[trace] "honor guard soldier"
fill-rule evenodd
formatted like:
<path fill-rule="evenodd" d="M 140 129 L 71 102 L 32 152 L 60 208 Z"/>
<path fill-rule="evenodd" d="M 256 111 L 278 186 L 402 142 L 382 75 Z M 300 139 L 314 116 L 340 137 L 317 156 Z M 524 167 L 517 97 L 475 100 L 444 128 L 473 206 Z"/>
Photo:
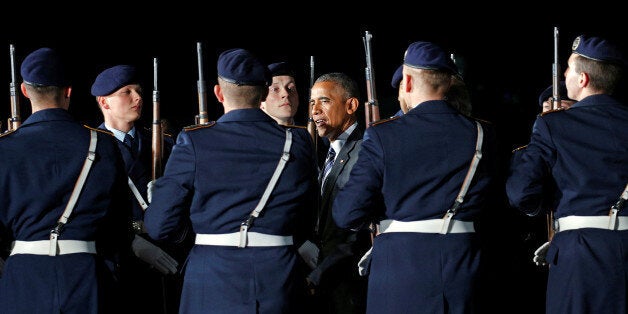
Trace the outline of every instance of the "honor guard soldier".
<path fill-rule="evenodd" d="M 339 227 L 356 230 L 365 227 L 373 217 L 384 217 L 379 226 L 379 235 L 375 237 L 372 249 L 367 299 L 367 313 L 472 313 L 476 306 L 480 253 L 480 243 L 474 224 L 483 210 L 494 175 L 495 140 L 492 127 L 486 123 L 474 120 L 451 106 L 445 98 L 458 71 L 450 57 L 441 47 L 429 42 L 414 42 L 406 50 L 400 82 L 400 96 L 409 109 L 404 115 L 377 123 L 366 129 L 358 159 L 344 188 L 339 191 L 333 205 L 333 217 Z M 386 206 L 378 206 L 376 201 L 382 197 Z"/>
<path fill-rule="evenodd" d="M 154 182 L 151 202 L 145 216 L 145 227 L 151 237 L 157 240 L 169 240 L 182 220 L 190 218 L 196 238 L 185 265 L 180 313 L 303 313 L 297 298 L 302 292 L 303 283 L 298 281 L 297 270 L 298 255 L 294 247 L 302 242 L 306 220 L 312 213 L 316 195 L 316 167 L 313 156 L 313 145 L 308 133 L 303 127 L 293 129 L 279 124 L 259 108 L 266 97 L 271 80 L 267 67 L 249 51 L 242 49 L 231 49 L 220 54 L 217 63 L 218 84 L 214 86 L 215 97 L 224 106 L 224 114 L 217 121 L 184 128 L 179 134 L 163 176 Z"/>
<path fill-rule="evenodd" d="M 123 161 L 111 132 L 88 128 L 75 120 L 68 112 L 72 87 L 59 55 L 51 48 L 41 48 L 28 55 L 21 64 L 21 92 L 30 101 L 32 113 L 17 130 L 0 135 L 0 196 L 0 226 L 7 229 L 13 238 L 13 247 L 0 280 L 0 313 L 114 313 L 120 310 L 113 308 L 121 302 L 112 298 L 114 293 L 112 266 L 119 262 L 116 257 L 131 249 L 127 226 L 131 203 Z"/>
<path fill-rule="evenodd" d="M 616 205 L 628 182 L 628 107 L 612 95 L 620 90 L 626 65 L 624 57 L 618 47 L 604 38 L 582 35 L 575 39 L 565 72 L 566 96 L 577 101 L 567 110 L 554 110 L 536 117 L 528 146 L 513 153 L 506 191 L 511 205 L 529 216 L 540 214 L 547 198 L 557 198 L 554 214 L 554 237 L 535 252 L 534 262 L 549 265 L 546 298 L 546 313 L 625 313 L 628 309 L 628 257 L 625 253 L 628 247 L 628 214 Z M 555 184 L 557 194 L 544 194 L 548 184 Z"/>
<path fill-rule="evenodd" d="M 179 261 L 183 262 L 187 253 L 183 244 L 178 248 L 168 243 L 156 243 L 148 237 L 143 227 L 144 212 L 147 207 L 147 186 L 152 178 L 152 130 L 141 127 L 140 119 L 144 105 L 142 88 L 138 71 L 134 65 L 116 65 L 101 72 L 96 78 L 91 88 L 91 93 L 95 97 L 105 121 L 97 127 L 100 129 L 109 130 L 115 137 L 123 157 L 129 180 L 127 185 L 134 197 L 132 217 L 128 227 L 134 235 L 132 246 L 133 252 L 125 262 L 121 270 L 122 292 L 127 299 L 127 310 L 132 312 L 177 313 L 180 294 L 180 279 L 176 274 Z M 166 161 L 174 144 L 172 137 L 166 134 L 163 138 L 163 157 Z"/>

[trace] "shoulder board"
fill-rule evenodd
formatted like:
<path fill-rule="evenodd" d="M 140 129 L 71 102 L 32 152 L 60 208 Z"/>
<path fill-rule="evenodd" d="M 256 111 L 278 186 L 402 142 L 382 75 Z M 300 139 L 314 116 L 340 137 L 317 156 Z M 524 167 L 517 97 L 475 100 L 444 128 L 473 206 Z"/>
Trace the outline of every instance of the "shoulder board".
<path fill-rule="evenodd" d="M 475 117 L 471 117 L 474 121 L 478 121 L 479 122 L 487 125 L 491 125 L 493 124 L 492 122 L 487 120 L 481 119 Z"/>
<path fill-rule="evenodd" d="M 527 146 L 528 145 L 525 145 L 518 147 L 512 150 L 512 153 L 514 153 L 520 150 L 522 150 L 526 148 Z"/>
<path fill-rule="evenodd" d="M 373 126 L 388 122 L 393 121 L 400 118 L 400 116 L 393 116 L 393 117 L 382 119 L 375 121 L 370 124 L 370 126 Z"/>
<path fill-rule="evenodd" d="M 3 133 L 0 133 L 0 137 L 3 137 L 10 134 L 14 132 L 16 130 L 8 130 Z"/>
<path fill-rule="evenodd" d="M 86 128 L 90 130 L 98 131 L 99 132 L 113 136 L 113 132 L 112 132 L 108 130 L 101 129 L 92 127 L 87 125 L 82 125 Z"/>
<path fill-rule="evenodd" d="M 210 121 L 210 122 L 203 124 L 198 124 L 184 127 L 183 130 L 187 132 L 188 131 L 189 131 L 206 128 L 213 126 L 217 122 L 213 121 Z"/>
<path fill-rule="evenodd" d="M 561 108 L 557 108 L 559 109 L 554 109 L 546 111 L 547 112 L 543 112 L 539 115 L 543 116 L 547 114 L 558 112 L 566 110 L 567 109 Z"/>
<path fill-rule="evenodd" d="M 299 128 L 304 129 L 308 128 L 306 126 L 292 125 L 281 125 L 287 128 Z"/>

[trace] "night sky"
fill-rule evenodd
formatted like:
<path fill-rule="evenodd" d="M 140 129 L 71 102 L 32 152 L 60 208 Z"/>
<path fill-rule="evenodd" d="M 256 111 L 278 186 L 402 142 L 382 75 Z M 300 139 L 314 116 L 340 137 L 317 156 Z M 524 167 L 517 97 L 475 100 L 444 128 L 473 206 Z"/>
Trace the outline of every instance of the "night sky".
<path fill-rule="evenodd" d="M 100 71 L 117 64 L 135 64 L 143 74 L 144 101 L 143 122 L 150 124 L 152 111 L 153 57 L 159 60 L 158 82 L 160 95 L 161 117 L 168 120 L 174 133 L 193 122 L 198 110 L 198 63 L 196 46 L 199 41 L 203 48 L 203 59 L 210 121 L 220 117 L 222 109 L 212 93 L 216 80 L 216 58 L 222 51 L 232 48 L 246 48 L 259 55 L 266 63 L 289 60 L 296 68 L 301 104 L 297 122 L 305 124 L 310 72 L 310 55 L 315 57 L 315 76 L 328 72 L 344 72 L 355 78 L 362 90 L 362 103 L 366 101 L 364 33 L 368 31 L 373 35 L 372 48 L 376 91 L 382 117 L 390 116 L 399 109 L 395 91 L 390 85 L 390 79 L 408 45 L 415 41 L 433 41 L 453 53 L 462 64 L 462 73 L 470 89 L 474 116 L 495 123 L 503 159 L 500 166 L 505 167 L 512 149 L 527 143 L 534 118 L 540 111 L 538 96 L 552 81 L 552 66 L 554 55 L 554 26 L 559 28 L 559 59 L 562 77 L 573 39 L 581 33 L 608 37 L 625 50 L 628 43 L 623 9 L 600 2 L 554 8 L 547 4 L 505 2 L 491 7 L 475 2 L 461 5 L 445 2 L 438 4 L 388 2 L 374 5 L 352 4 L 352 10 L 339 10 L 340 3 L 306 2 L 244 4 L 240 2 L 220 4 L 231 8 L 212 7 L 217 3 L 206 2 L 207 9 L 201 9 L 194 4 L 179 1 L 162 7 L 111 3 L 91 3 L 83 8 L 58 6 L 38 9 L 35 13 L 25 8 L 5 8 L 0 15 L 0 60 L 0 88 L 5 87 L 5 101 L 0 103 L 4 131 L 10 108 L 9 86 L 10 78 L 9 44 L 15 45 L 19 77 L 19 63 L 29 52 L 44 46 L 56 48 L 69 59 L 74 80 L 70 110 L 79 120 L 96 127 L 102 120 L 94 98 L 90 94 L 91 84 Z M 544 286 L 545 270 L 532 264 L 532 253 L 544 240 L 543 221 L 529 219 L 508 208 L 504 200 L 496 200 L 492 213 L 497 223 L 485 256 L 490 260 L 485 289 L 494 301 L 528 313 L 540 312 L 545 295 Z M 26 99 L 21 98 L 22 121 L 31 113 Z M 364 119 L 363 109 L 358 112 L 361 123 Z"/>

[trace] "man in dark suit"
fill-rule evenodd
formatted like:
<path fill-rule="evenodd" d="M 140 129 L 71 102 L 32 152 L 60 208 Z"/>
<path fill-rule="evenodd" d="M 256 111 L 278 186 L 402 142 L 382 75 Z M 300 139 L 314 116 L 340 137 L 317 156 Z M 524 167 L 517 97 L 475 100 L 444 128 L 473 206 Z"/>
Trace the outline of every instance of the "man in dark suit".
<path fill-rule="evenodd" d="M 536 117 L 529 144 L 513 153 L 506 191 L 511 205 L 531 217 L 542 213 L 547 202 L 554 204 L 554 237 L 535 253 L 534 262 L 549 265 L 546 299 L 546 313 L 626 313 L 628 306 L 628 276 L 628 257 L 625 253 L 628 246 L 628 217 L 625 210 L 613 211 L 610 207 L 617 203 L 628 183 L 628 107 L 616 95 L 624 88 L 621 84 L 626 70 L 626 61 L 622 52 L 611 42 L 603 38 L 583 35 L 574 40 L 565 75 L 566 97 L 577 101 L 567 109 L 549 111 Z M 545 193 L 554 184 L 556 193 Z"/>
<path fill-rule="evenodd" d="M 159 240 L 170 239 L 182 219 L 190 218 L 196 239 L 186 263 L 180 313 L 302 313 L 297 267 L 298 257 L 295 245 L 302 241 L 305 219 L 310 215 L 316 196 L 316 169 L 311 138 L 305 129 L 288 127 L 279 124 L 260 109 L 261 102 L 265 99 L 271 79 L 268 69 L 255 55 L 245 49 L 230 49 L 220 55 L 217 62 L 218 84 L 213 87 L 218 101 L 222 103 L 225 113 L 217 121 L 185 128 L 179 134 L 163 176 L 155 181 L 151 202 L 145 216 L 145 225 L 150 237 Z"/>
<path fill-rule="evenodd" d="M 142 127 L 139 122 L 144 104 L 143 99 L 143 92 L 138 71 L 134 65 L 117 65 L 106 69 L 97 76 L 91 88 L 91 93 L 95 97 L 104 119 L 98 128 L 111 131 L 118 140 L 117 143 L 123 157 L 129 180 L 128 186 L 134 197 L 132 216 L 128 229 L 135 235 L 132 244 L 133 251 L 123 265 L 121 278 L 123 295 L 128 298 L 127 309 L 132 312 L 169 313 L 177 313 L 181 288 L 181 277 L 176 274 L 178 264 L 182 264 L 185 259 L 189 245 L 186 246 L 184 235 L 178 246 L 165 243 L 157 243 L 148 237 L 143 227 L 144 212 L 148 205 L 147 186 L 152 178 L 152 131 Z M 164 164 L 167 160 L 174 144 L 171 136 L 164 134 L 162 147 Z"/>
<path fill-rule="evenodd" d="M 348 181 L 351 170 L 358 158 L 362 141 L 363 130 L 357 123 L 356 112 L 359 106 L 359 90 L 356 82 L 344 73 L 330 73 L 319 76 L 311 89 L 312 116 L 319 136 L 329 141 L 328 155 L 319 175 L 319 184 L 321 188 L 320 204 L 314 229 L 314 241 L 319 249 L 318 263 L 307 278 L 318 295 L 322 313 L 364 313 L 366 303 L 366 277 L 359 276 L 357 265 L 360 258 L 368 249 L 370 242 L 369 232 L 365 230 L 358 232 L 338 228 L 332 218 L 331 211 L 332 205 L 337 193 Z"/>
<path fill-rule="evenodd" d="M 21 92 L 30 101 L 32 113 L 18 129 L 0 135 L 0 200 L 0 229 L 7 232 L 14 240 L 11 254 L 8 258 L 0 282 L 0 313 L 118 313 L 124 309 L 115 308 L 121 301 L 111 298 L 115 292 L 111 268 L 120 262 L 117 257 L 129 250 L 130 242 L 127 225 L 131 202 L 126 184 L 127 180 L 122 158 L 111 132 L 84 127 L 68 113 L 72 88 L 60 58 L 53 49 L 41 48 L 28 55 L 21 64 Z"/>
<path fill-rule="evenodd" d="M 333 218 L 341 228 L 356 230 L 369 224 L 373 218 L 379 216 L 384 218 L 380 223 L 380 233 L 374 240 L 368 286 L 367 313 L 471 313 L 475 311 L 480 257 L 480 243 L 474 225 L 484 207 L 489 185 L 495 173 L 491 168 L 494 163 L 495 137 L 487 124 L 468 117 L 449 104 L 446 97 L 452 82 L 458 74 L 457 68 L 444 49 L 430 42 L 414 42 L 406 50 L 400 83 L 400 96 L 409 109 L 404 115 L 375 123 L 365 131 L 360 153 L 349 180 L 336 197 L 333 206 Z M 382 197 L 386 206 L 377 206 Z"/>

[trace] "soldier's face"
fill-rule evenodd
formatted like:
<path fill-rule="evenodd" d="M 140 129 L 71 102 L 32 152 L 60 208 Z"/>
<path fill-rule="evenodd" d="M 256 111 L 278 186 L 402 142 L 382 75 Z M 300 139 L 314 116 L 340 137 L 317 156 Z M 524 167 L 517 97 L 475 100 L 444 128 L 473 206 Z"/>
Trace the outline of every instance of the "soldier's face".
<path fill-rule="evenodd" d="M 269 88 L 269 93 L 261 107 L 266 113 L 273 117 L 283 120 L 291 120 L 297 112 L 299 101 L 299 97 L 294 79 L 290 76 L 285 75 L 283 76 L 277 76 L 273 77 L 272 85 Z"/>
<path fill-rule="evenodd" d="M 140 118 L 143 102 L 141 85 L 135 84 L 130 84 L 122 87 L 113 93 L 105 97 L 105 105 L 103 105 L 103 112 L 112 119 L 121 122 L 129 122 L 138 120 Z"/>

